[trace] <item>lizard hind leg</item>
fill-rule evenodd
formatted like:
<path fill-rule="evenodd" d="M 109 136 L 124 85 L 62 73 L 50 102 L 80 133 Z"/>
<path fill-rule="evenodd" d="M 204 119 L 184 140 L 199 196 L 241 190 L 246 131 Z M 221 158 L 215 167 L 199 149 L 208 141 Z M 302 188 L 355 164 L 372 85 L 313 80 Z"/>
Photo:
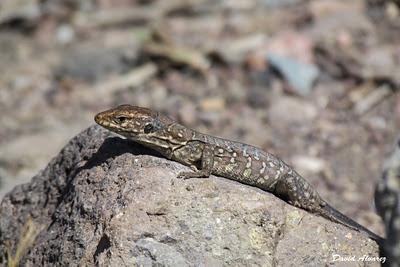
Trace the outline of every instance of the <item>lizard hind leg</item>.
<path fill-rule="evenodd" d="M 296 207 L 304 209 L 311 212 L 315 212 L 319 210 L 326 205 L 326 202 L 321 198 L 317 192 L 305 179 L 298 175 L 288 174 L 282 176 L 276 184 L 275 188 L 274 193 L 284 200 Z"/>

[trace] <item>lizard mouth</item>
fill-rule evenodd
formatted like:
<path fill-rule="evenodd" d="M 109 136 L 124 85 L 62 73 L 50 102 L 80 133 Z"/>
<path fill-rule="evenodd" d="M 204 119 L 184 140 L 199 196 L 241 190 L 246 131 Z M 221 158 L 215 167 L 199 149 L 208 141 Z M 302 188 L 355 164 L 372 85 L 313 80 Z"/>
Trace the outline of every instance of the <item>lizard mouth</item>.
<path fill-rule="evenodd" d="M 128 137 L 133 139 L 136 138 L 136 134 L 134 132 L 130 132 L 120 125 L 116 124 L 108 115 L 109 114 L 103 114 L 102 112 L 96 115 L 95 115 L 94 119 L 97 124 L 109 130 L 125 137 Z"/>

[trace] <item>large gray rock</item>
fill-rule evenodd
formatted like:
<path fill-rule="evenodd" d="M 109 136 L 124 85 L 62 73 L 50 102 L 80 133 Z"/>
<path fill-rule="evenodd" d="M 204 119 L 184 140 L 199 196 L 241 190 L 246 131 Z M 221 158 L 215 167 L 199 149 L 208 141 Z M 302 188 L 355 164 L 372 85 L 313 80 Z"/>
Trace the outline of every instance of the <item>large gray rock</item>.
<path fill-rule="evenodd" d="M 30 183 L 18 186 L 3 199 L 0 209 L 0 265 L 6 265 L 9 260 L 27 266 L 51 265 L 68 266 L 136 266 L 307 266 L 342 265 L 349 262 L 332 262 L 333 254 L 345 257 L 354 256 L 356 261 L 363 256 L 378 257 L 378 248 L 376 243 L 357 232 L 291 206 L 272 195 L 255 188 L 217 177 L 184 180 L 176 179 L 177 173 L 188 168 L 163 158 L 137 144 L 120 138 L 94 125 L 74 138 Z M 380 264 L 369 262 L 368 266 Z"/>

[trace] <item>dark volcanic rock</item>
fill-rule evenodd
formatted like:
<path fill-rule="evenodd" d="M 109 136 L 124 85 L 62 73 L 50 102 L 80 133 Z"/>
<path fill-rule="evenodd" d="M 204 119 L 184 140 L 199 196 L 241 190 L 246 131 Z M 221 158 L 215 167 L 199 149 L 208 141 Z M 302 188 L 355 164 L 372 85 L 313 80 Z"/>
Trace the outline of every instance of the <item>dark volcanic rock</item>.
<path fill-rule="evenodd" d="M 186 167 L 158 156 L 145 148 L 118 137 L 94 125 L 74 138 L 30 183 L 18 186 L 3 199 L 0 208 L 0 265 L 5 265 L 11 260 L 29 266 L 50 265 L 67 266 L 91 266 L 96 264 L 103 266 L 251 266 L 292 265 L 322 266 L 332 261 L 333 254 L 344 256 L 378 256 L 377 244 L 357 232 L 291 206 L 270 194 L 254 188 L 221 178 L 178 180 L 175 175 Z"/>

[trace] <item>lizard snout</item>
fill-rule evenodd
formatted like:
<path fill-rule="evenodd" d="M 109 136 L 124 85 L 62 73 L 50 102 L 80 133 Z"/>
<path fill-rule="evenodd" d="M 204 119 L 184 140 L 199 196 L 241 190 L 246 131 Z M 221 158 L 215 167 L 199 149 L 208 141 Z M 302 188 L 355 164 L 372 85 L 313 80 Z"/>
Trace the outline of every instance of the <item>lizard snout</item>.
<path fill-rule="evenodd" d="M 104 126 L 105 122 L 107 121 L 106 118 L 105 113 L 104 115 L 102 111 L 101 113 L 99 113 L 96 115 L 95 115 L 94 119 L 96 123 L 102 126 Z"/>

